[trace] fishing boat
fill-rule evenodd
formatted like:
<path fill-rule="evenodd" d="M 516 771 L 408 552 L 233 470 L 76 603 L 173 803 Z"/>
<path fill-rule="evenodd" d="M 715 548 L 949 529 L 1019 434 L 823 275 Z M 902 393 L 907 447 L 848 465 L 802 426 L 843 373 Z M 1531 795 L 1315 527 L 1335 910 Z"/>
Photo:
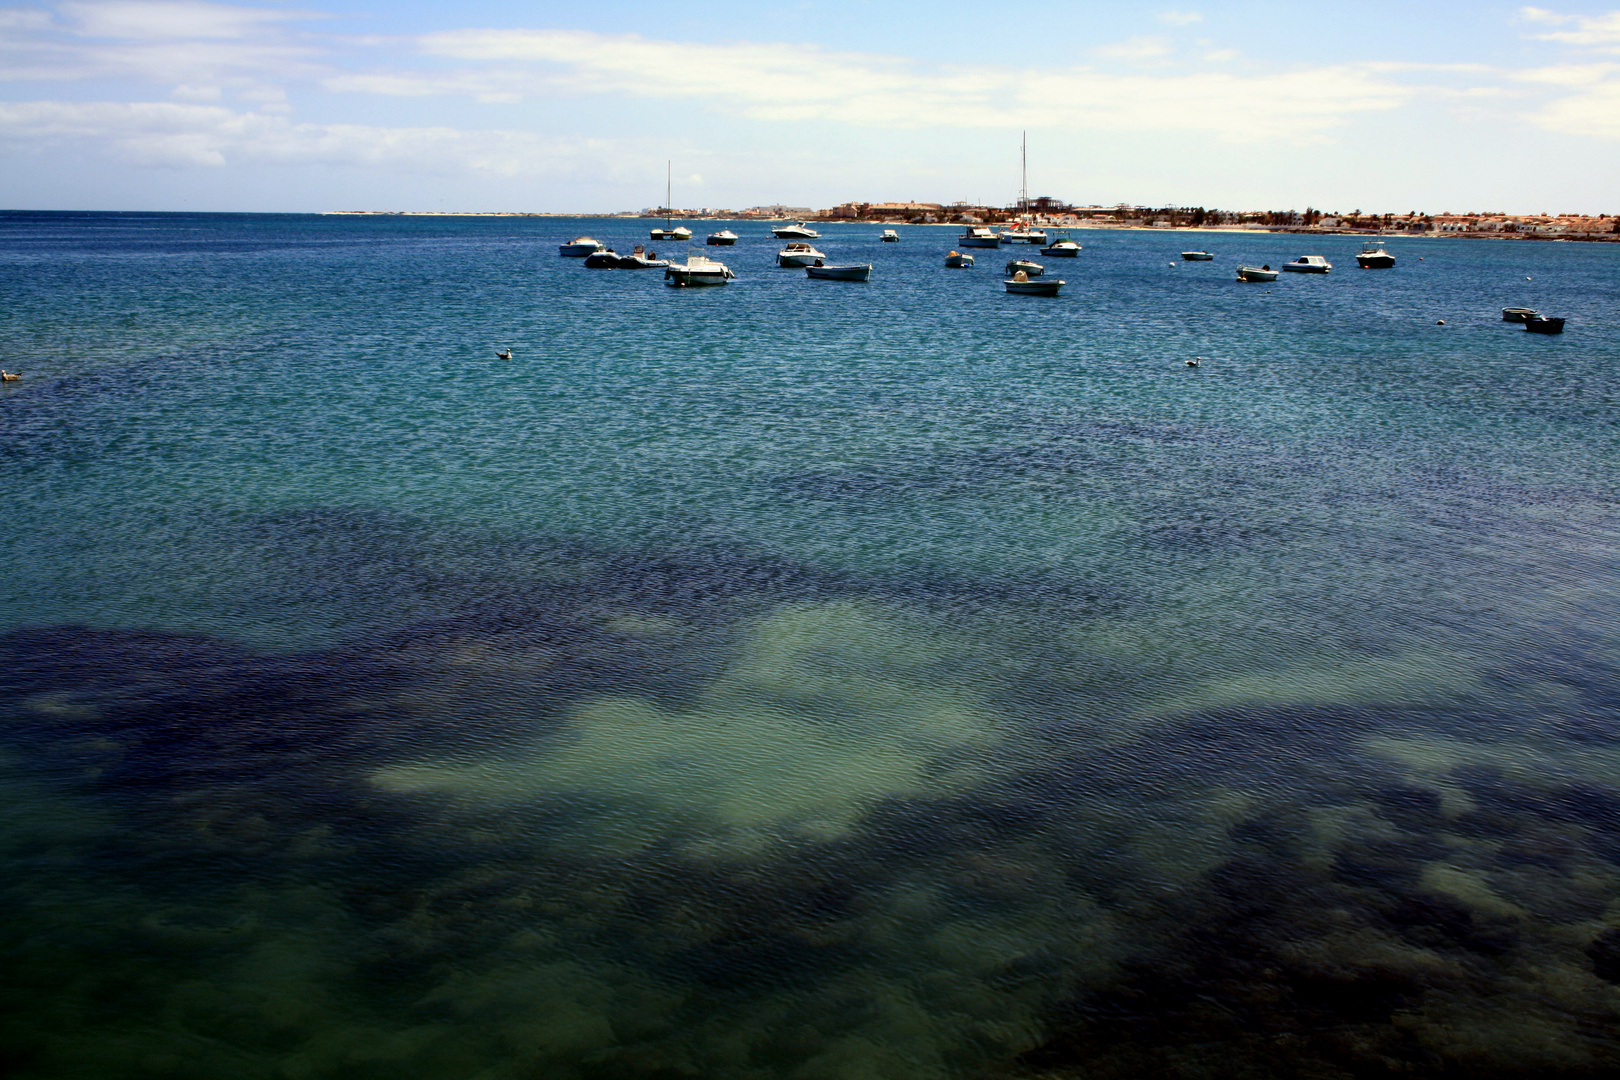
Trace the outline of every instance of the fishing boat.
<path fill-rule="evenodd" d="M 725 264 L 698 254 L 691 253 L 684 264 L 670 264 L 665 270 L 665 283 L 672 287 L 692 287 L 724 285 L 736 276 Z"/>
<path fill-rule="evenodd" d="M 1059 234 L 1058 238 L 1048 245 L 1040 249 L 1042 254 L 1051 257 L 1077 257 L 1083 246 L 1074 241 L 1064 234 Z"/>
<path fill-rule="evenodd" d="M 737 234 L 729 230 L 723 230 L 709 235 L 706 240 L 706 244 L 710 246 L 734 246 L 739 238 Z"/>
<path fill-rule="evenodd" d="M 1237 269 L 1237 280 L 1244 282 L 1273 282 L 1277 280 L 1279 272 L 1271 269 L 1268 265 L 1258 268 L 1240 265 Z"/>
<path fill-rule="evenodd" d="M 672 241 L 683 242 L 690 239 L 693 234 L 691 230 L 683 226 L 679 227 L 672 227 L 672 162 L 666 162 L 666 226 L 661 229 L 655 227 L 650 232 L 650 238 L 655 241 Z"/>
<path fill-rule="evenodd" d="M 984 247 L 995 248 L 999 247 L 1001 242 L 1000 237 L 988 227 L 976 226 L 967 229 L 959 238 L 959 245 L 965 247 Z"/>
<path fill-rule="evenodd" d="M 880 241 L 888 243 L 899 242 L 900 238 L 898 233 L 893 229 L 884 229 L 880 237 Z"/>
<path fill-rule="evenodd" d="M 1014 294 L 1056 296 L 1065 282 L 1060 279 L 1032 279 L 1024 271 L 1020 271 L 1004 281 L 1005 292 Z"/>
<path fill-rule="evenodd" d="M 1566 319 L 1561 317 L 1547 317 L 1537 314 L 1524 320 L 1525 331 L 1543 334 L 1561 334 L 1564 330 Z"/>
<path fill-rule="evenodd" d="M 806 267 L 807 277 L 820 279 L 854 281 L 869 281 L 873 267 L 871 263 L 833 266 L 813 265 Z"/>
<path fill-rule="evenodd" d="M 1013 277 L 1021 271 L 1029 277 L 1036 277 L 1044 274 L 1044 266 L 1031 260 L 1025 259 L 1013 259 L 1006 263 L 1005 270 L 1006 276 Z"/>
<path fill-rule="evenodd" d="M 1393 268 L 1395 264 L 1395 257 L 1387 252 L 1383 242 L 1369 241 L 1364 243 L 1363 247 L 1356 257 L 1359 268 Z"/>
<path fill-rule="evenodd" d="M 1185 251 L 1181 253 L 1181 258 L 1186 261 L 1212 261 L 1214 258 L 1213 254 L 1203 250 L 1198 251 Z"/>
<path fill-rule="evenodd" d="M 605 246 L 602 242 L 590 237 L 577 237 L 559 246 L 559 254 L 564 257 L 574 257 L 583 258 L 603 250 Z"/>
<path fill-rule="evenodd" d="M 776 262 L 779 267 L 803 267 L 824 263 L 826 255 L 808 243 L 798 242 L 789 244 L 776 255 Z"/>
<path fill-rule="evenodd" d="M 1322 256 L 1316 255 L 1301 256 L 1294 260 L 1282 264 L 1282 269 L 1287 271 L 1325 274 L 1332 270 L 1332 265 Z"/>
<path fill-rule="evenodd" d="M 786 225 L 777 227 L 772 230 L 772 236 L 781 239 L 815 239 L 820 237 L 820 233 L 813 229 L 806 223 L 801 221 L 796 224 Z"/>
<path fill-rule="evenodd" d="M 1539 315 L 1538 310 L 1520 307 L 1502 308 L 1502 320 L 1506 322 L 1523 323 Z"/>
<path fill-rule="evenodd" d="M 945 267 L 950 268 L 973 268 L 975 259 L 973 255 L 951 250 L 945 258 Z"/>

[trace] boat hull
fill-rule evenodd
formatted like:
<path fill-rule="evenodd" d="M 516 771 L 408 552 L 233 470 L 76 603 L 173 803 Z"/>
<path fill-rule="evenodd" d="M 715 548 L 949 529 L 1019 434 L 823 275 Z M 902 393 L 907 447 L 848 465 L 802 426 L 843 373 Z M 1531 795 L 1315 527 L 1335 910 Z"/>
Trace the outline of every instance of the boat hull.
<path fill-rule="evenodd" d="M 959 238 L 957 246 L 966 247 L 999 248 L 1001 241 L 996 237 L 976 237 L 968 236 Z"/>
<path fill-rule="evenodd" d="M 664 282 L 671 287 L 681 288 L 721 286 L 727 284 L 734 276 L 727 270 L 688 270 L 673 266 L 666 269 Z"/>
<path fill-rule="evenodd" d="M 779 253 L 777 257 L 777 265 L 786 268 L 798 268 L 811 267 L 824 260 L 824 255 L 806 254 L 800 254 L 784 255 Z"/>
<path fill-rule="evenodd" d="M 1560 317 L 1545 317 L 1537 315 L 1524 320 L 1525 331 L 1543 334 L 1560 334 L 1564 331 L 1565 319 Z"/>
<path fill-rule="evenodd" d="M 1203 252 L 1181 252 L 1181 258 L 1186 261 L 1211 261 L 1215 258 L 1211 253 Z"/>
<path fill-rule="evenodd" d="M 692 235 L 691 231 L 683 228 L 678 228 L 672 230 L 654 229 L 650 231 L 650 238 L 654 241 L 671 241 L 678 242 L 688 240 Z"/>
<path fill-rule="evenodd" d="M 1540 314 L 1536 309 L 1517 308 L 1503 308 L 1502 313 L 1503 322 L 1524 323 Z"/>
<path fill-rule="evenodd" d="M 800 226 L 787 226 L 778 228 L 772 230 L 772 236 L 781 239 L 804 240 L 820 238 L 820 232 Z"/>
<path fill-rule="evenodd" d="M 1005 291 L 1010 294 L 1052 296 L 1056 296 L 1065 282 L 1059 279 L 1044 279 L 1025 281 L 1004 280 Z"/>
<path fill-rule="evenodd" d="M 1365 269 L 1386 268 L 1393 268 L 1395 264 L 1395 256 L 1386 255 L 1357 256 L 1358 266 Z"/>
<path fill-rule="evenodd" d="M 584 258 L 603 250 L 605 246 L 598 242 L 592 241 L 588 243 L 581 243 L 573 242 L 559 246 L 559 255 L 563 257 Z"/>
<path fill-rule="evenodd" d="M 946 256 L 945 263 L 946 268 L 972 268 L 975 263 L 974 257 L 967 255 Z"/>
<path fill-rule="evenodd" d="M 1068 247 L 1048 246 L 1040 249 L 1042 255 L 1049 257 L 1061 257 L 1072 258 L 1077 257 L 1081 250 L 1081 246 L 1076 245 Z"/>
<path fill-rule="evenodd" d="M 617 268 L 620 256 L 611 250 L 593 252 L 584 259 L 584 266 L 593 269 L 612 269 Z"/>
<path fill-rule="evenodd" d="M 712 235 L 706 239 L 706 244 L 710 246 L 734 246 L 737 241 L 738 237 L 719 237 Z"/>
<path fill-rule="evenodd" d="M 869 281 L 873 267 L 872 264 L 843 266 L 806 266 L 807 276 L 811 278 L 830 280 L 859 281 Z"/>
<path fill-rule="evenodd" d="M 1244 282 L 1273 282 L 1277 280 L 1279 272 L 1274 270 L 1270 270 L 1248 267 L 1239 267 L 1237 271 L 1237 280 Z"/>
<path fill-rule="evenodd" d="M 1044 274 L 1044 267 L 1040 264 L 1027 260 L 1013 260 L 1006 263 L 1005 273 L 1010 277 L 1023 270 L 1028 277 L 1037 277 Z"/>

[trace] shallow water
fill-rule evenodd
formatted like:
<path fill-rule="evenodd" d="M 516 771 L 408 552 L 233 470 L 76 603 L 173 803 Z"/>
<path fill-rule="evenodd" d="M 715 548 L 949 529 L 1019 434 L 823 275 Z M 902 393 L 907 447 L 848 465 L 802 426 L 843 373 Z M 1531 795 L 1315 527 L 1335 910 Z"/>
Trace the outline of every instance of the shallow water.
<path fill-rule="evenodd" d="M 587 271 L 554 245 L 583 231 L 627 248 L 640 223 L 607 220 L 0 214 L 0 364 L 28 375 L 0 390 L 0 445 L 9 463 L 0 601 L 0 930 L 7 955 L 0 1061 L 16 1077 L 775 1077 L 1599 1075 L 1620 1065 L 1620 522 L 1616 488 L 1620 247 L 1411 239 L 1393 272 L 1357 272 L 1351 238 L 1084 232 L 1058 299 L 1005 296 L 994 251 L 968 272 L 941 268 L 953 231 L 828 226 L 818 245 L 834 259 L 876 263 L 871 283 L 818 282 L 773 266 L 766 228 L 743 224 L 726 289 L 666 290 L 653 272 Z M 1239 286 L 1230 264 L 1284 261 L 1304 245 L 1337 263 L 1335 273 Z M 1546 339 L 1500 323 L 1499 308 L 1524 304 L 1570 317 L 1566 334 Z M 1216 263 L 1180 264 L 1183 246 L 1211 246 Z"/>

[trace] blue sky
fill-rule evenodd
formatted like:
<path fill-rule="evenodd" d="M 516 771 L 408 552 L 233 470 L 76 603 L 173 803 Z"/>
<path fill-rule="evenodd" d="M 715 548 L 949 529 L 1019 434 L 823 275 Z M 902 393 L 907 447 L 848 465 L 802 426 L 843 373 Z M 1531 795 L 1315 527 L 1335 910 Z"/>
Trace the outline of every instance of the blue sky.
<path fill-rule="evenodd" d="M 1504 4 L 1283 2 L 1134 4 L 1053 0 L 1038 6 L 821 0 L 786 3 L 431 3 L 118 0 L 0 3 L 0 208 L 321 211 L 327 209 L 610 211 L 660 204 L 668 161 L 673 161 L 676 205 L 737 207 L 774 202 L 820 207 L 851 199 L 1008 202 L 1017 196 L 1020 132 L 1028 130 L 1031 192 L 1083 202 L 1384 211 L 1620 212 L 1620 7 L 1575 3 L 1543 8 Z"/>

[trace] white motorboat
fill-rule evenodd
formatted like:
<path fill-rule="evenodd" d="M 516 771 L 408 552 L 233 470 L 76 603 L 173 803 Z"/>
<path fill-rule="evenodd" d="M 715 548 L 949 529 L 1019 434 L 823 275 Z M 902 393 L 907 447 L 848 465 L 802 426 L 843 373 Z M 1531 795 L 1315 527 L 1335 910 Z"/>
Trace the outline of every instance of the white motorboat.
<path fill-rule="evenodd" d="M 582 236 L 573 239 L 559 246 L 559 254 L 564 257 L 576 257 L 583 258 L 605 249 L 605 245 L 600 241 L 587 236 Z"/>
<path fill-rule="evenodd" d="M 977 226 L 968 228 L 959 238 L 959 244 L 964 247 L 981 247 L 996 248 L 1000 246 L 1001 241 L 999 236 L 988 227 Z"/>
<path fill-rule="evenodd" d="M 1308 273 L 1328 273 L 1333 267 L 1323 256 L 1312 255 L 1310 256 L 1303 256 L 1281 265 L 1283 270 Z"/>
<path fill-rule="evenodd" d="M 1014 277 L 1022 270 L 1028 277 L 1037 277 L 1044 274 L 1044 266 L 1031 260 L 1025 259 L 1016 259 L 1006 262 L 1005 272 L 1008 277 Z"/>
<path fill-rule="evenodd" d="M 873 267 L 872 263 L 834 266 L 814 265 L 806 267 L 808 277 L 821 279 L 855 281 L 869 281 Z"/>
<path fill-rule="evenodd" d="M 1213 261 L 1214 255 L 1205 251 L 1200 250 L 1198 251 L 1185 251 L 1181 253 L 1181 258 L 1186 261 Z"/>
<path fill-rule="evenodd" d="M 1005 292 L 1014 294 L 1056 296 L 1065 283 L 1062 279 L 1030 278 L 1025 272 L 1021 271 L 1004 281 Z"/>
<path fill-rule="evenodd" d="M 737 234 L 729 230 L 724 230 L 709 235 L 706 240 L 706 244 L 710 246 L 734 246 L 739 238 Z"/>
<path fill-rule="evenodd" d="M 1375 241 L 1367 241 L 1363 246 L 1356 258 L 1360 268 L 1393 268 L 1395 264 L 1395 257 L 1387 252 L 1383 242 Z"/>
<path fill-rule="evenodd" d="M 1260 268 L 1250 266 L 1240 265 L 1237 269 L 1237 280 L 1245 282 L 1272 282 L 1277 280 L 1279 272 L 1266 265 Z"/>
<path fill-rule="evenodd" d="M 672 287 L 691 287 L 723 285 L 736 276 L 725 264 L 698 254 L 691 253 L 685 264 L 671 264 L 665 270 L 665 283 Z"/>
<path fill-rule="evenodd" d="M 667 267 L 671 264 L 666 258 L 662 260 L 657 258 L 656 252 L 645 250 L 642 245 L 637 244 L 630 255 L 618 255 L 614 268 L 620 269 L 645 269 Z"/>
<path fill-rule="evenodd" d="M 691 230 L 682 226 L 678 227 L 661 229 L 655 228 L 650 231 L 650 238 L 655 241 L 685 242 L 691 238 L 693 234 Z"/>
<path fill-rule="evenodd" d="M 973 268 L 975 260 L 973 255 L 952 250 L 946 255 L 945 262 L 946 268 Z"/>
<path fill-rule="evenodd" d="M 779 267 L 805 267 L 824 262 L 827 256 L 808 243 L 798 242 L 789 244 L 775 256 Z"/>
<path fill-rule="evenodd" d="M 1002 243 L 1013 244 L 1045 244 L 1047 240 L 1047 235 L 1044 231 L 1028 225 L 1021 224 L 1002 231 L 999 236 Z"/>
<path fill-rule="evenodd" d="M 880 242 L 899 242 L 900 238 L 898 233 L 893 229 L 885 229 L 880 237 Z"/>
<path fill-rule="evenodd" d="M 1059 238 L 1055 240 L 1050 244 L 1041 248 L 1041 254 L 1052 257 L 1077 257 L 1083 246 L 1064 235 L 1060 234 Z"/>
<path fill-rule="evenodd" d="M 820 233 L 809 227 L 804 221 L 795 224 L 776 227 L 772 231 L 773 236 L 780 239 L 815 239 L 820 237 Z"/>

